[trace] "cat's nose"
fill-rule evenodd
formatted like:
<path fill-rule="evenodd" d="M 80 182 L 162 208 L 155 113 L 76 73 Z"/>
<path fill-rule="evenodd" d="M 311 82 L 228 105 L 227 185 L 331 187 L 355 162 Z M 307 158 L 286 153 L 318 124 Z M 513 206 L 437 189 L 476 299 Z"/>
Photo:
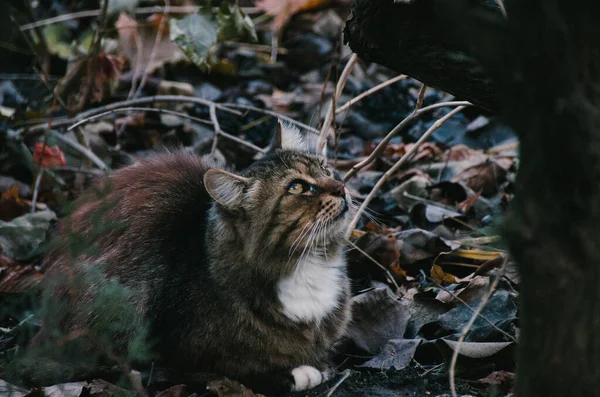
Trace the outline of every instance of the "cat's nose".
<path fill-rule="evenodd" d="M 343 183 L 338 182 L 338 183 L 334 188 L 332 194 L 333 192 L 333 195 L 341 197 L 345 197 L 345 188 L 343 184 Z"/>

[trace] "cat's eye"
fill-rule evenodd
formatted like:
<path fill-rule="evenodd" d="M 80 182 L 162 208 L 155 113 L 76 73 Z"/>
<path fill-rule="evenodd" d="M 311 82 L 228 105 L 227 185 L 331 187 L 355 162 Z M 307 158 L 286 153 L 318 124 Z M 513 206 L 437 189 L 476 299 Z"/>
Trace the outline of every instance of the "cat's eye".
<path fill-rule="evenodd" d="M 288 187 L 288 193 L 295 194 L 295 195 L 300 194 L 302 194 L 304 191 L 304 187 L 302 183 L 298 182 L 292 182 Z"/>

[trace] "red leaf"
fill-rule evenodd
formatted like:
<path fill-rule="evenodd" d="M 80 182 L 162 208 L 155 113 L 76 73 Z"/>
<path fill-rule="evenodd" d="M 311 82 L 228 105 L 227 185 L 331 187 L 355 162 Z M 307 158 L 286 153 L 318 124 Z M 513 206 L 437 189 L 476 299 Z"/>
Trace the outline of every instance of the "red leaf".
<path fill-rule="evenodd" d="M 48 146 L 40 142 L 35 145 L 33 156 L 34 161 L 43 167 L 50 168 L 60 166 L 66 166 L 67 164 L 65 157 L 61 150 L 58 146 Z"/>

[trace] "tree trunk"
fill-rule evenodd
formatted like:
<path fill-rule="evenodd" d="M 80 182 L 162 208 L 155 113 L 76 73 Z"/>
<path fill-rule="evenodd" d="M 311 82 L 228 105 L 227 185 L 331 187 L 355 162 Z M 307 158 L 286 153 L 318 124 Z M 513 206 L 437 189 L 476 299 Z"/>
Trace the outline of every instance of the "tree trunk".
<path fill-rule="evenodd" d="M 368 0 L 358 0 L 346 29 L 353 48 L 371 59 L 419 78 L 424 82 L 458 94 L 457 88 L 448 81 L 449 75 L 461 82 L 476 79 L 464 95 L 477 95 L 473 102 L 496 105 L 504 119 L 521 137 L 521 160 L 513 213 L 506 225 L 506 234 L 513 255 L 520 265 L 522 293 L 520 299 L 522 329 L 518 360 L 517 391 L 519 397 L 600 396 L 600 28 L 598 6 L 589 0 L 505 0 L 508 19 L 500 22 L 473 10 L 471 0 L 417 0 L 412 6 L 422 5 L 445 18 L 436 18 L 438 26 L 421 25 L 419 14 L 400 15 L 391 11 L 391 0 L 372 1 L 373 6 L 382 5 L 381 13 L 367 7 Z M 423 32 L 405 35 L 406 18 L 415 18 L 413 29 L 433 29 L 437 40 L 452 38 L 449 42 L 487 72 L 492 83 L 473 76 L 472 69 L 459 70 L 459 64 L 453 64 L 446 76 L 431 76 L 423 72 L 424 62 L 412 73 L 411 67 L 417 64 L 413 57 L 422 60 L 430 55 L 417 53 L 425 41 Z M 481 87 L 496 87 L 496 96 L 480 96 L 482 91 Z M 427 72 L 444 74 L 446 65 L 430 66 Z M 384 20 L 398 18 L 395 30 Z M 397 44 L 401 51 L 385 52 Z"/>
<path fill-rule="evenodd" d="M 378 63 L 401 73 L 409 75 L 432 86 L 455 95 L 458 99 L 470 101 L 488 110 L 497 110 L 498 104 L 496 89 L 479 62 L 464 52 L 459 44 L 460 40 L 446 30 L 440 20 L 445 17 L 436 12 L 434 0 L 416 0 L 409 4 L 387 0 L 355 0 L 351 14 L 344 29 L 344 39 L 353 51 L 359 55 L 361 59 Z M 491 18 L 500 18 L 501 14 L 497 7 L 487 5 L 490 1 L 478 0 L 474 8 L 476 12 L 488 13 Z"/>
<path fill-rule="evenodd" d="M 511 61 L 489 58 L 485 61 L 506 66 L 505 79 L 496 78 L 504 87 L 502 101 L 507 122 L 518 132 L 521 140 L 521 156 L 514 216 L 508 226 L 511 251 L 520 266 L 522 278 L 521 312 L 522 336 L 520 345 L 517 390 L 519 397 L 536 396 L 600 396 L 600 27 L 597 8 L 591 1 L 573 0 L 509 0 L 507 5 L 509 40 L 507 44 L 514 53 Z"/>

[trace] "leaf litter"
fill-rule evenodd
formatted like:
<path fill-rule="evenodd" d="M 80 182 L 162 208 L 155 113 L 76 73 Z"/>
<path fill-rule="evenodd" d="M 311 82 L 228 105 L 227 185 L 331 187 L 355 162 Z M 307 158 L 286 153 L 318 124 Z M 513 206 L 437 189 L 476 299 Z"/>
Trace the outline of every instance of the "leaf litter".
<path fill-rule="evenodd" d="M 120 113 L 108 113 L 67 133 L 66 128 L 74 122 L 76 104 L 85 103 L 85 109 L 104 106 L 128 96 L 143 77 L 148 82 L 129 99 L 155 95 L 195 96 L 226 107 L 215 109 L 222 130 L 238 140 L 219 138 L 214 153 L 237 169 L 249 165 L 256 156 L 256 149 L 238 141 L 265 148 L 276 122 L 270 110 L 317 129 L 349 52 L 337 44 L 349 7 L 345 2 L 293 0 L 280 1 L 261 0 L 201 8 L 188 14 L 154 12 L 149 15 L 136 13 L 134 3 L 111 10 L 99 53 L 91 54 L 93 33 L 98 29 L 101 16 L 46 25 L 42 30 L 54 67 L 45 87 L 27 61 L 19 66 L 36 78 L 2 81 L 0 140 L 0 297 L 28 297 L 42 280 L 45 272 L 37 266 L 54 221 L 65 213 L 58 203 L 76 198 L 80 187 L 104 173 L 90 161 L 90 151 L 114 170 L 161 149 L 179 144 L 201 155 L 212 150 L 213 137 L 210 106 L 190 102 L 146 103 Z M 499 225 L 510 205 L 518 162 L 517 140 L 492 117 L 476 109 L 458 114 L 420 146 L 414 144 L 434 122 L 449 112 L 449 107 L 422 114 L 391 140 L 385 149 L 345 183 L 358 201 L 364 200 L 385 172 L 412 149 L 417 150 L 379 190 L 353 232 L 348 254 L 353 282 L 354 320 L 335 357 L 340 369 L 353 370 L 334 392 L 335 396 L 352 396 L 367 393 L 394 396 L 401 392 L 442 396 L 447 392 L 448 355 L 459 348 L 460 378 L 472 383 L 462 391 L 484 395 L 492 386 L 510 394 L 515 363 L 508 353 L 518 335 L 518 272 L 512 260 L 503 266 L 504 248 L 498 241 Z M 335 121 L 336 138 L 329 141 L 332 160 L 343 175 L 370 155 L 391 129 L 414 111 L 422 83 L 407 77 L 374 92 L 338 114 Z M 36 389 L 14 386 L 15 396 L 106 396 L 130 392 L 113 377 L 110 381 L 89 379 L 74 383 L 61 382 Z M 20 349 L 27 350 L 26 327 L 15 327 L 31 315 L 32 305 L 11 305 L 11 310 L 0 314 L 0 328 L 12 331 L 0 341 L 0 357 L 8 361 Z M 338 106 L 396 75 L 378 65 L 360 62 L 338 100 Z M 154 382 L 152 372 L 143 372 L 144 388 L 163 397 L 206 393 L 205 386 Z M 220 396 L 254 396 L 253 392 L 235 381 L 220 378 L 207 383 L 210 391 Z M 495 278 L 502 278 L 471 329 L 463 330 Z M 429 87 L 425 92 L 423 107 L 442 101 L 444 94 Z M 40 18 L 54 16 L 55 10 L 44 3 L 37 3 L 33 12 Z M 307 393 L 312 396 L 328 392 L 335 380 Z M 68 2 L 54 0 L 57 8 L 76 12 Z M 180 115 L 145 111 L 144 106 L 170 110 Z M 22 24 L 32 22 L 16 9 L 14 18 Z M 53 140 L 50 128 L 74 144 Z M 87 85 L 91 86 L 89 101 L 80 102 Z M 171 2 L 173 7 L 192 6 L 194 2 Z M 458 346 L 457 339 L 466 331 L 465 342 Z"/>

